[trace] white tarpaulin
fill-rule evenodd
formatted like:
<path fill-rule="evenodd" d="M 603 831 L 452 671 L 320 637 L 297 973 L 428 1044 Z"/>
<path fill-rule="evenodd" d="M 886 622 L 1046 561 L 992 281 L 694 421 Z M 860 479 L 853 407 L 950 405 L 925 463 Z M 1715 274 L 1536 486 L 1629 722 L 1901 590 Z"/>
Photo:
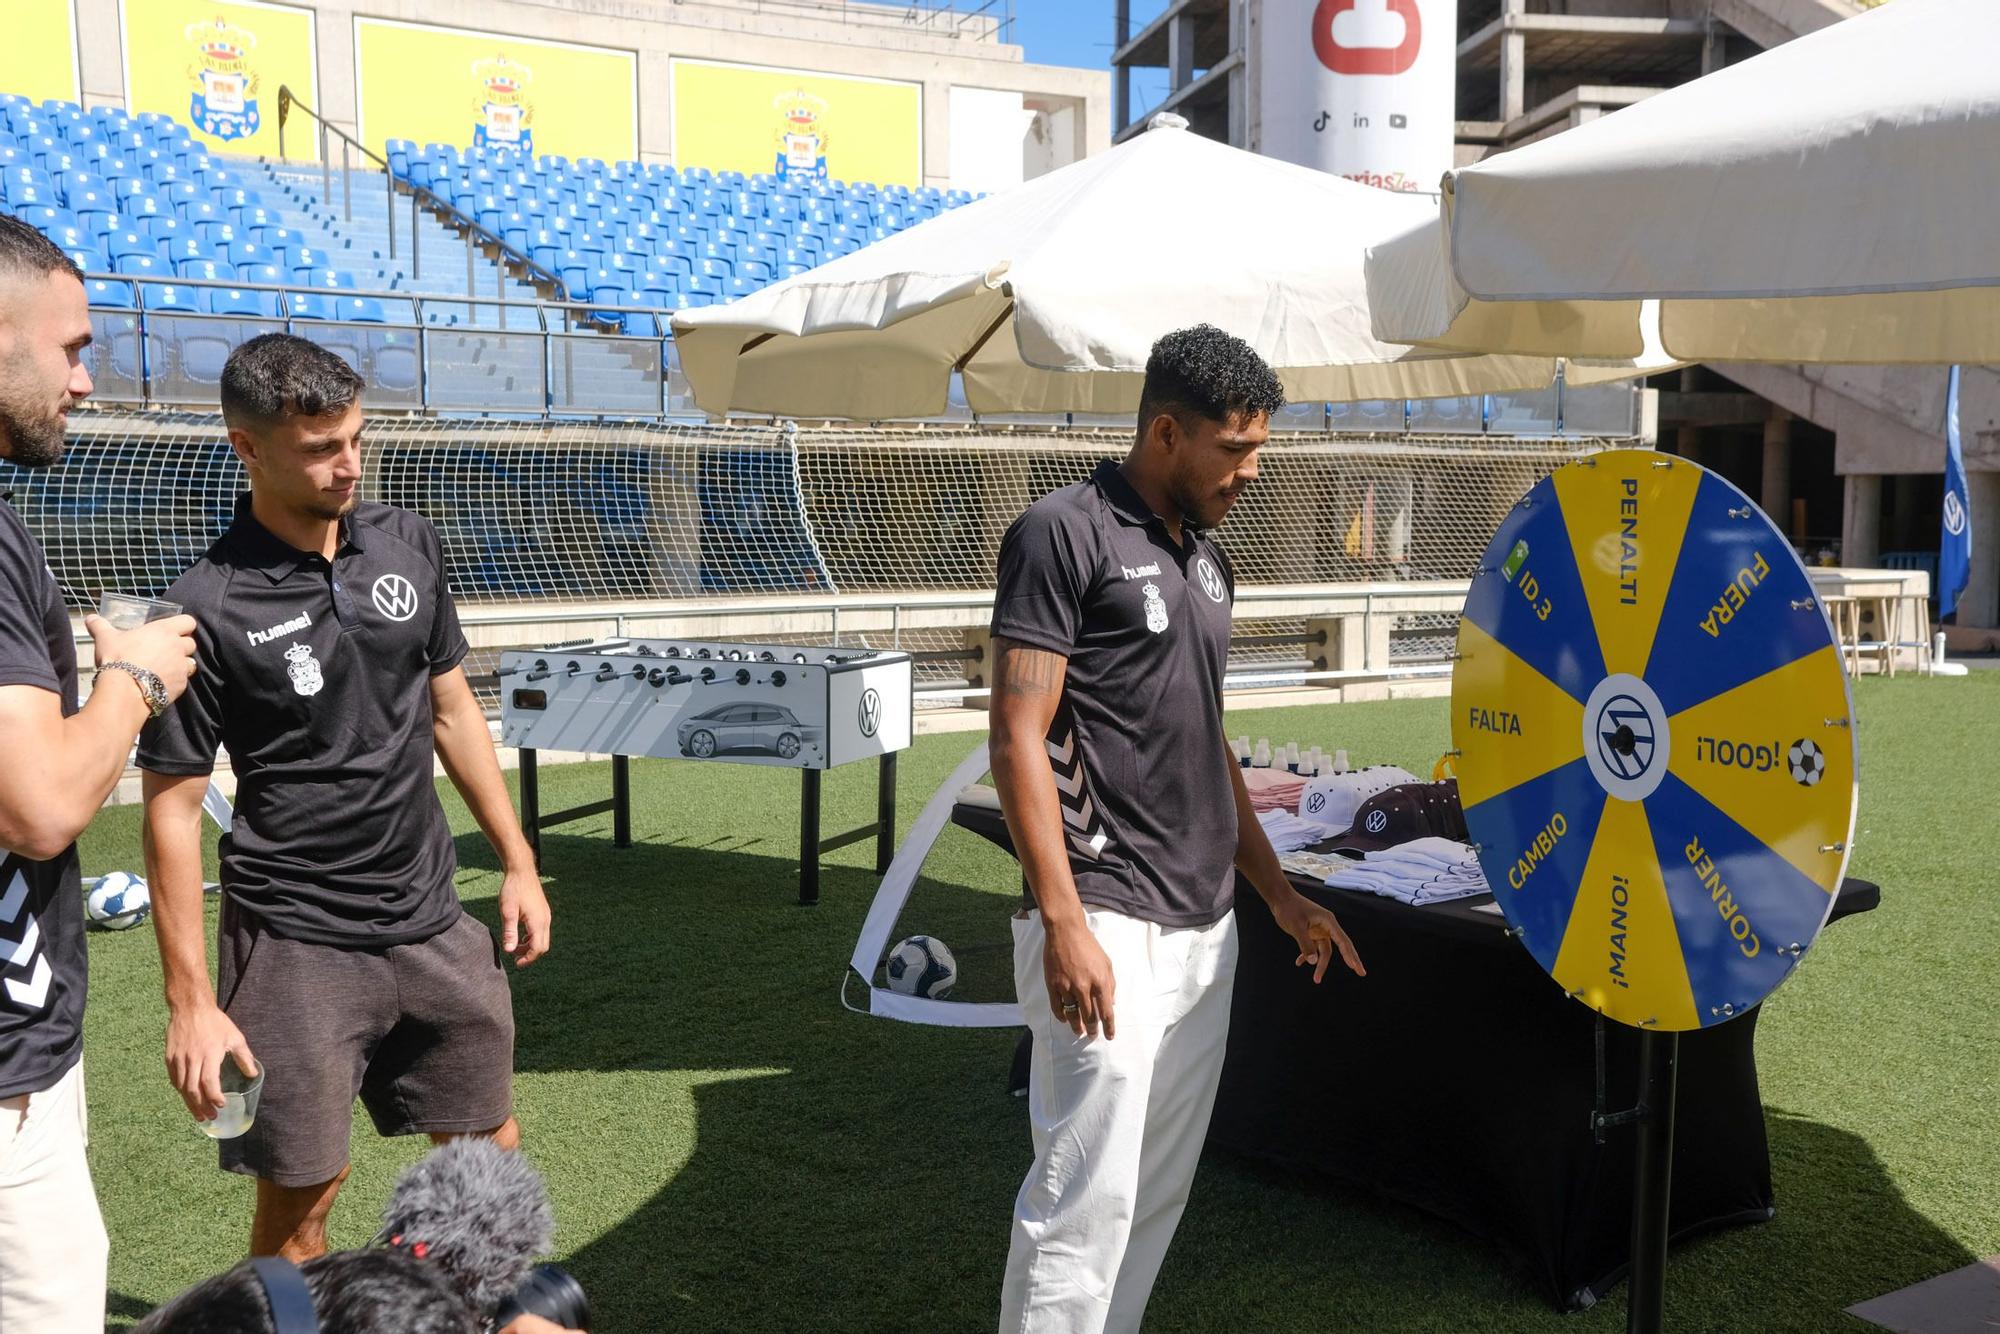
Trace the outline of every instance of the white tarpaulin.
<path fill-rule="evenodd" d="M 1161 334 L 1205 321 L 1255 345 L 1298 402 L 1435 397 L 1540 388 L 1554 379 L 1550 358 L 1465 356 L 1385 344 L 1371 334 L 1362 267 L 1364 249 L 1435 214 L 1431 201 L 1372 188 L 1207 140 L 1167 123 L 1108 151 L 958 209 L 722 306 L 681 311 L 672 320 L 684 370 L 703 410 L 871 420 L 943 414 L 954 369 L 962 371 L 966 398 L 975 412 L 1130 412 L 1136 409 L 1147 354 Z"/>
<path fill-rule="evenodd" d="M 1597 120 L 1446 175 L 1443 204 L 1427 224 L 1375 247 L 1368 258 L 1368 292 L 1377 336 L 1445 348 L 1531 355 L 1626 358 L 1641 352 L 1640 303 L 1657 299 L 1660 344 L 1680 361 L 1885 362 L 2000 362 L 2000 89 L 2000 4 L 1982 0 L 1896 0 Z"/>
<path fill-rule="evenodd" d="M 924 806 L 891 863 L 865 919 L 850 962 L 851 973 L 868 985 L 866 1013 L 913 1022 L 946 1027 L 1013 1027 L 1023 1023 L 1018 1005 L 1011 1002 L 959 1002 L 908 995 L 872 985 L 889 946 L 890 936 L 914 886 L 925 858 L 949 819 L 959 793 L 986 773 L 989 766 L 987 743 L 982 742 L 953 771 Z M 847 980 L 843 978 L 843 1002 Z"/>

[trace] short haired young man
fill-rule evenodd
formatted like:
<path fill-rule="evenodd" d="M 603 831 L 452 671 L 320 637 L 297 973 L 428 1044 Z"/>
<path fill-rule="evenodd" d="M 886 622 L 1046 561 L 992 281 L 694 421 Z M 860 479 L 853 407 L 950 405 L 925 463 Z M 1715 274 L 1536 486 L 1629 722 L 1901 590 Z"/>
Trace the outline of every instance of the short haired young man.
<path fill-rule="evenodd" d="M 1271 414 L 1285 403 L 1277 377 L 1248 344 L 1205 324 L 1163 336 L 1148 358 L 1134 446 L 1122 464 L 1101 463 L 1091 480 L 1050 493 L 1018 518 L 1001 543 L 993 622 L 992 771 L 1031 900 L 1014 921 L 1016 993 L 1033 1038 L 1029 1098 L 1035 1159 L 1017 1198 L 999 1320 L 1003 1334 L 1078 1334 L 1139 1330 L 1156 1276 L 1188 1197 L 1222 1066 L 1236 956 L 1232 891 L 1241 871 L 1321 980 L 1336 950 L 1357 975 L 1362 965 L 1332 914 L 1293 890 L 1255 816 L 1223 733 L 1221 697 L 1230 634 L 1233 570 L 1209 534 L 1253 480 Z"/>
<path fill-rule="evenodd" d="M 246 1071 L 268 1062 L 257 1120 L 243 1137 L 219 1141 L 222 1167 L 259 1178 L 251 1252 L 303 1260 L 325 1252 L 325 1221 L 348 1167 L 350 1117 L 358 1093 L 381 1134 L 486 1134 L 511 1147 L 519 1137 L 510 1109 L 514 1028 L 508 984 L 490 933 L 461 908 L 454 888 L 455 848 L 431 779 L 433 751 L 502 859 L 502 947 L 524 966 L 548 949 L 549 911 L 530 851 L 507 798 L 485 718 L 460 665 L 465 653 L 436 530 L 414 513 L 355 499 L 362 470 L 362 381 L 336 354 L 292 335 L 266 334 L 242 344 L 225 364 L 220 397 L 230 441 L 251 479 L 230 529 L 168 593 L 198 618 L 202 685 L 144 734 L 138 759 L 145 774 L 147 859 L 170 1012 L 166 1049 L 170 1078 L 199 1120 L 220 1106 L 220 1063 L 230 1053 Z M 233 829 L 223 842 L 218 988 L 211 988 L 205 959 L 198 827 L 203 794 L 218 746 L 227 750 L 238 784 Z"/>
<path fill-rule="evenodd" d="M 132 742 L 149 715 L 180 695 L 194 669 L 194 621 L 183 615 L 122 632 L 90 616 L 100 679 L 82 707 L 68 607 L 42 548 L 10 505 L 0 501 L 0 784 L 0 1328 L 97 1334 L 104 1324 L 107 1241 L 86 1162 L 81 1046 L 87 963 L 76 839 L 119 780 Z M 0 213 L 0 456 L 19 468 L 47 468 L 62 458 L 68 413 L 94 386 L 82 359 L 93 333 L 79 270 L 51 241 L 21 219 Z"/>

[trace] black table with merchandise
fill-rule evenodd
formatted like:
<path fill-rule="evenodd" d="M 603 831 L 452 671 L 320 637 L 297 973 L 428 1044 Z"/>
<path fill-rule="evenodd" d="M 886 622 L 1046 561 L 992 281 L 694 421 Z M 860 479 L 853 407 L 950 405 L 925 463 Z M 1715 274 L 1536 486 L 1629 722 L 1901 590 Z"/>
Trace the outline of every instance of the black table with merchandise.
<path fill-rule="evenodd" d="M 1522 1257 L 1550 1301 L 1563 1310 L 1588 1306 L 1623 1276 L 1630 1242 L 1634 1135 L 1630 1126 L 1612 1126 L 1599 1138 L 1590 1118 L 1599 1105 L 1596 1017 L 1561 991 L 1507 932 L 1488 895 L 1420 907 L 1294 877 L 1298 889 L 1335 910 L 1369 970 L 1363 980 L 1336 966 L 1317 987 L 1253 890 L 1238 883 L 1239 960 L 1227 1053 L 1209 1144 L 1298 1173 L 1362 1188 L 1444 1218 Z M 1775 1204 L 1754 1053 L 1756 1008 L 1726 1023 L 1682 1036 L 1670 1227 L 1676 1241 L 1708 1228 L 1769 1219 Z M 1603 1024 L 1604 1111 L 1628 1109 L 1637 1098 L 1638 1032 Z M 1012 850 L 998 810 L 961 803 L 953 821 Z M 1849 878 L 1835 900 L 1834 921 L 1877 907 L 1879 889 Z"/>

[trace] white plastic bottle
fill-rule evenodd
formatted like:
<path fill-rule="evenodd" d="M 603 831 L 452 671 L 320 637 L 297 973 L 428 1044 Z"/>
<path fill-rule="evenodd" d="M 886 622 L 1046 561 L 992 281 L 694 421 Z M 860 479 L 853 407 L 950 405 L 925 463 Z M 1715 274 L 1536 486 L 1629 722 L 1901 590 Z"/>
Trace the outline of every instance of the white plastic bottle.
<path fill-rule="evenodd" d="M 1348 772 L 1351 768 L 1347 749 L 1341 748 L 1335 751 L 1333 759 L 1333 772 Z"/>
<path fill-rule="evenodd" d="M 1263 768 L 1269 768 L 1272 763 L 1272 752 L 1268 738 L 1259 737 L 1253 753 L 1252 767 Z"/>

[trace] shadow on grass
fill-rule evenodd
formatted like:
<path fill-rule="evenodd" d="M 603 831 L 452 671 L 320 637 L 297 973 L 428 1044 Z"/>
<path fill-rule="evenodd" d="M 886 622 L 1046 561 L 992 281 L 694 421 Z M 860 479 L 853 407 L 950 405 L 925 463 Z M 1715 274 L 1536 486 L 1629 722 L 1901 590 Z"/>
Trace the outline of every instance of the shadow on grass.
<path fill-rule="evenodd" d="M 673 1081 L 685 1113 L 633 1115 L 625 1104 L 576 1110 L 601 1080 L 550 1096 L 542 1120 L 523 1114 L 530 1151 L 548 1168 L 569 1236 L 563 1261 L 591 1292 L 603 1330 L 681 1327 L 737 1331 L 989 1328 L 995 1315 L 1013 1195 L 1029 1155 L 1022 1106 L 1003 1092 L 1014 1032 L 925 1029 L 849 1015 L 831 1002 L 877 878 L 855 867 L 826 866 L 820 907 L 798 908 L 794 860 L 651 837 L 624 851 L 591 830 L 544 836 L 544 873 L 557 907 L 556 952 L 516 978 L 517 1067 L 525 1081 L 573 1072 L 633 1074 Z M 1148 1330 L 1609 1330 L 1623 1325 L 1623 1288 L 1589 1313 L 1561 1317 L 1542 1301 L 1520 1265 L 1445 1223 L 1312 1181 L 1211 1154 L 1156 1292 Z M 1974 1258 L 1906 1203 L 1865 1141 L 1843 1131 L 1776 1113 L 1770 1116 L 1779 1217 L 1675 1248 L 1669 1279 L 1669 1320 L 1680 1329 L 1838 1329 L 1842 1306 L 1958 1266 Z M 927 881 L 905 924 L 957 942 L 962 970 L 990 996 L 1007 993 L 1006 893 Z M 619 1188 L 592 1200 L 583 1166 Z M 467 867 L 486 855 L 476 835 L 459 843 Z M 489 898 L 471 905 L 491 925 L 495 906 Z"/>
<path fill-rule="evenodd" d="M 735 1331 L 899 1325 L 917 1297 L 950 1313 L 936 1328 L 982 1326 L 996 1297 L 1013 1191 L 1026 1159 L 1026 1129 L 1005 1087 L 1012 1031 L 947 1031 L 890 1023 L 844 1012 L 834 997 L 878 877 L 852 866 L 822 866 L 822 904 L 809 910 L 796 904 L 796 860 L 643 835 L 624 851 L 590 835 L 544 834 L 543 871 L 556 912 L 552 955 L 514 978 L 518 1069 L 523 1079 L 560 1072 L 672 1072 L 692 1087 L 692 1132 L 642 1124 L 619 1126 L 592 1151 L 659 1171 L 658 1134 L 692 1139 L 686 1163 L 638 1208 L 563 1261 L 587 1287 L 605 1330 L 658 1328 L 668 1322 Z M 1011 992 L 1006 896 L 927 881 L 906 925 L 955 941 L 973 993 Z M 490 857 L 476 836 L 458 840 L 465 866 Z M 538 1136 L 573 1132 L 523 1119 L 532 1152 Z M 490 898 L 469 905 L 490 926 L 498 920 Z"/>

